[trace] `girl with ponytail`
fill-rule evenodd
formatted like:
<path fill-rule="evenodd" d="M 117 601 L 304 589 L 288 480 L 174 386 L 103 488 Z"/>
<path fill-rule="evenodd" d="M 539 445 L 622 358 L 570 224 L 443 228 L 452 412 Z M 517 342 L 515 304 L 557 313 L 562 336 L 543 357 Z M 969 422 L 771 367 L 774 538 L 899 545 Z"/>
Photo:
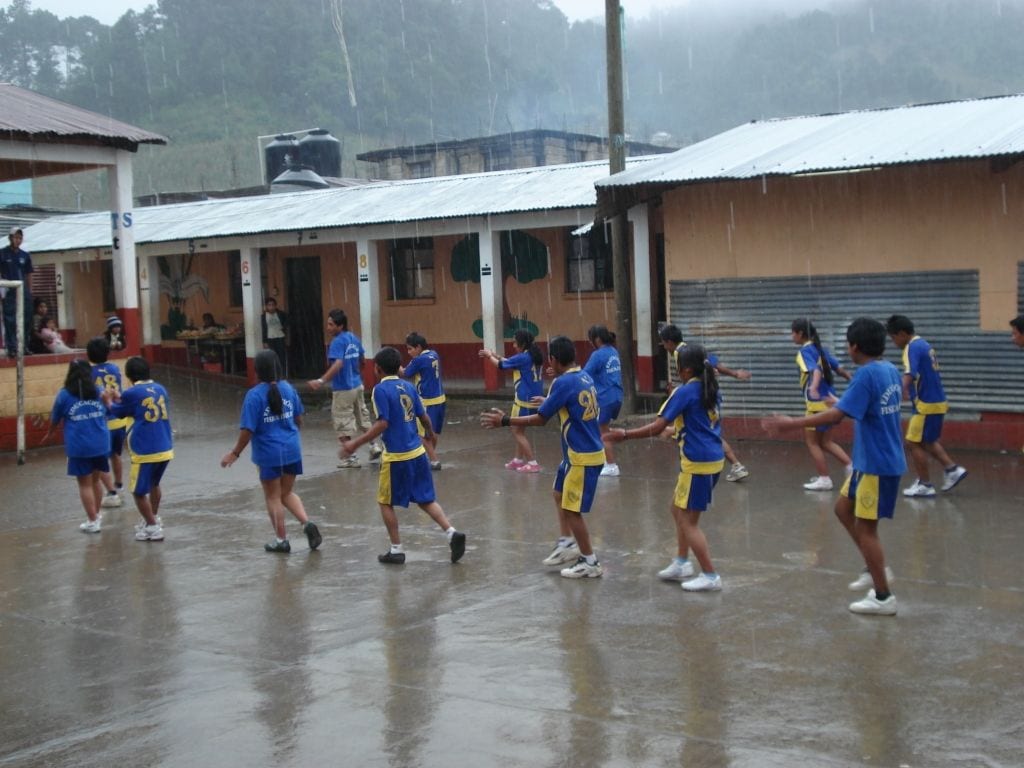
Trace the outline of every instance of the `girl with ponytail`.
<path fill-rule="evenodd" d="M 284 513 L 286 509 L 298 520 L 313 551 L 321 544 L 322 538 L 316 525 L 309 520 L 300 498 L 293 490 L 296 476 L 302 474 L 302 454 L 299 434 L 304 408 L 294 388 L 286 381 L 280 379 L 280 361 L 275 351 L 267 349 L 258 353 L 254 361 L 255 373 L 260 382 L 246 393 L 242 409 L 240 431 L 234 448 L 222 457 L 221 467 L 232 466 L 248 444 L 252 443 L 252 460 L 257 466 L 269 517 L 275 532 L 275 539 L 264 547 L 267 552 L 289 553 L 291 549 L 285 527 Z"/>
<path fill-rule="evenodd" d="M 544 357 L 532 334 L 524 329 L 517 329 L 513 338 L 517 353 L 508 358 L 501 357 L 493 351 L 486 349 L 479 350 L 478 355 L 501 370 L 511 370 L 513 378 L 514 400 L 509 417 L 531 416 L 537 413 L 537 406 L 532 403 L 532 399 L 543 394 L 542 380 L 544 361 Z M 508 469 L 522 473 L 538 473 L 541 469 L 535 459 L 531 444 L 523 426 L 513 426 L 511 430 L 516 446 L 514 457 L 504 465 Z"/>
<path fill-rule="evenodd" d="M 611 429 L 604 436 L 604 441 L 613 443 L 628 439 L 657 437 L 669 427 L 674 427 L 674 435 L 679 444 L 680 470 L 672 501 L 671 512 L 675 522 L 677 553 L 672 562 L 658 573 L 659 578 L 668 581 L 681 581 L 685 591 L 719 591 L 722 586 L 721 577 L 715 572 L 706 538 L 699 526 L 699 517 L 711 504 L 713 490 L 724 466 L 719 407 L 719 388 L 715 370 L 702 346 L 691 345 L 679 348 L 677 355 L 679 377 L 683 383 L 671 392 L 654 421 L 635 429 Z M 702 572 L 694 578 L 695 569 L 687 557 L 692 549 Z"/>
<path fill-rule="evenodd" d="M 791 323 L 792 341 L 801 348 L 796 355 L 796 363 L 800 371 L 800 383 L 805 399 L 805 414 L 809 416 L 827 410 L 836 400 L 836 392 L 833 386 L 836 374 L 848 380 L 852 377 L 839 363 L 830 350 L 823 346 L 813 323 L 805 318 L 798 318 Z M 805 428 L 805 442 L 812 459 L 817 474 L 802 486 L 806 489 L 829 491 L 833 489 L 833 483 L 829 475 L 825 455 L 829 453 L 844 465 L 848 474 L 852 467 L 850 457 L 830 436 L 831 425 Z"/>

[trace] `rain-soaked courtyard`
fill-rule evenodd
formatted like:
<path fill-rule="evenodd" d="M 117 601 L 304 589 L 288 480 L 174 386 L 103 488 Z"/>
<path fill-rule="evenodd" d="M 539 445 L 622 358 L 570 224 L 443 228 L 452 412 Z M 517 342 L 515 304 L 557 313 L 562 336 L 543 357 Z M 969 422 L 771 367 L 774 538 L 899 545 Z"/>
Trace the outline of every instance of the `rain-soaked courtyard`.
<path fill-rule="evenodd" d="M 721 483 L 703 523 L 725 588 L 718 594 L 689 594 L 655 577 L 674 551 L 668 507 L 676 473 L 673 445 L 639 440 L 620 447 L 621 478 L 603 478 L 589 522 L 605 576 L 574 582 L 541 565 L 557 532 L 549 491 L 559 450 L 555 425 L 531 431 L 545 472 L 530 477 L 502 469 L 513 447 L 508 431 L 483 431 L 475 421 L 483 401 L 452 400 L 440 448 L 439 501 L 469 541 L 465 558 L 452 566 L 444 537 L 418 509 L 401 515 L 408 561 L 403 567 L 377 564 L 387 542 L 375 504 L 376 468 L 338 470 L 327 412 L 311 412 L 304 431 L 305 474 L 296 487 L 325 537 L 321 551 L 310 552 L 294 521 L 290 556 L 264 553 L 270 530 L 249 455 L 229 471 L 217 465 L 234 440 L 241 392 L 182 379 L 171 383 L 177 454 L 164 480 L 164 543 L 134 542 L 132 507 L 106 510 L 101 535 L 80 534 L 81 513 L 61 448 L 33 450 L 20 468 L 11 455 L 0 456 L 0 706 L 0 765 L 37 766 L 658 766 L 1010 766 L 1024 763 L 1024 633 L 1022 457 L 959 452 L 971 475 L 953 492 L 932 500 L 900 500 L 895 521 L 882 527 L 900 606 L 898 618 L 851 615 L 847 584 L 861 569 L 853 547 L 831 513 L 834 494 L 803 491 L 810 464 L 802 445 L 764 442 L 737 444 L 752 476 L 741 483 Z"/>

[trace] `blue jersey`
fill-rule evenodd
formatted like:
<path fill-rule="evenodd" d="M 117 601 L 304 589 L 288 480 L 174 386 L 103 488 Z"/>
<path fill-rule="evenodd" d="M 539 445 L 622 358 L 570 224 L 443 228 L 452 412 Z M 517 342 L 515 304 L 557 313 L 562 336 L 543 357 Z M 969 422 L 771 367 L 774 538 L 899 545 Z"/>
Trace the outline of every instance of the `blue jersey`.
<path fill-rule="evenodd" d="M 702 383 L 695 378 L 673 390 L 657 414 L 673 426 L 675 436 L 679 443 L 681 469 L 692 474 L 714 474 L 721 471 L 724 465 L 719 407 L 709 410 L 702 403 Z"/>
<path fill-rule="evenodd" d="M 596 466 L 605 464 L 605 455 L 598 422 L 599 408 L 597 394 L 592 377 L 577 366 L 556 377 L 538 413 L 547 420 L 557 412 L 560 420 L 563 459 L 571 465 L 580 466 Z"/>
<path fill-rule="evenodd" d="M 543 391 L 542 380 L 543 366 L 534 364 L 531 356 L 527 350 L 516 354 L 509 358 L 500 360 L 498 365 L 499 369 L 511 369 L 513 378 L 514 396 L 516 404 L 523 408 L 533 408 L 530 402 L 531 398 L 541 395 Z"/>
<path fill-rule="evenodd" d="M 109 455 L 111 448 L 110 434 L 107 425 L 107 411 L 100 399 L 84 400 L 71 394 L 65 389 L 61 389 L 56 397 L 50 417 L 51 425 L 55 427 L 62 419 L 64 423 L 64 440 L 66 455 L 70 458 L 90 458 Z"/>
<path fill-rule="evenodd" d="M 876 360 L 858 368 L 852 380 L 836 406 L 846 415 L 856 420 L 852 460 L 854 469 L 864 473 L 876 475 L 900 475 L 907 470 L 900 423 L 901 377 L 896 367 L 887 361 Z"/>
<path fill-rule="evenodd" d="M 800 385 L 806 400 L 810 402 L 821 402 L 829 395 L 836 395 L 835 389 L 822 377 L 818 390 L 818 397 L 812 397 L 809 390 L 814 369 L 823 370 L 821 359 L 824 355 L 832 371 L 836 371 L 841 365 L 829 349 L 823 346 L 821 355 L 812 342 L 808 341 L 801 347 L 796 356 L 796 363 L 800 371 Z"/>
<path fill-rule="evenodd" d="M 948 406 L 937 363 L 935 353 L 931 345 L 919 336 L 914 336 L 903 350 L 904 375 L 911 377 L 910 393 L 915 412 L 928 415 L 948 413 Z"/>
<path fill-rule="evenodd" d="M 372 394 L 372 401 L 376 418 L 387 422 L 387 427 L 381 436 L 385 449 L 382 462 L 408 460 L 426 452 L 417 431 L 416 423 L 420 415 L 424 414 L 424 407 L 412 384 L 395 376 L 387 376 L 376 385 Z"/>
<path fill-rule="evenodd" d="M 425 406 L 440 405 L 446 401 L 441 380 L 441 369 L 439 357 L 436 351 L 427 349 L 413 358 L 405 368 L 404 376 L 413 382 Z"/>
<path fill-rule="evenodd" d="M 127 435 L 127 443 L 132 463 L 151 463 L 167 461 L 173 458 L 173 442 L 168 410 L 169 406 L 169 397 L 164 387 L 151 380 L 136 383 L 122 392 L 120 402 L 111 404 L 110 413 L 116 418 L 129 416 L 133 420 Z"/>
<path fill-rule="evenodd" d="M 272 414 L 269 403 L 270 384 L 261 382 L 247 392 L 242 407 L 240 427 L 252 433 L 252 462 L 258 466 L 276 468 L 301 461 L 302 455 L 299 428 L 295 419 L 304 412 L 303 404 L 293 387 L 287 381 L 277 381 L 277 387 L 282 399 L 282 414 Z"/>
<path fill-rule="evenodd" d="M 30 254 L 25 250 L 8 245 L 0 250 L 0 279 L 9 280 L 28 280 L 27 276 L 34 271 Z M 31 306 L 25 308 L 31 311 Z"/>
<path fill-rule="evenodd" d="M 104 391 L 120 394 L 122 387 L 122 376 L 119 368 L 115 363 L 107 362 L 92 366 L 92 378 L 98 391 Z M 128 418 L 108 419 L 107 424 L 110 430 L 127 427 Z"/>
<path fill-rule="evenodd" d="M 609 344 L 594 350 L 583 370 L 590 375 L 594 382 L 600 406 L 605 408 L 622 402 L 623 396 L 620 359 L 617 349 Z"/>
<path fill-rule="evenodd" d="M 363 385 L 360 368 L 360 362 L 364 355 L 364 350 L 359 339 L 349 331 L 342 331 L 336 335 L 329 345 L 328 354 L 328 365 L 339 359 L 343 362 L 341 369 L 333 376 L 331 382 L 333 391 L 353 390 Z"/>

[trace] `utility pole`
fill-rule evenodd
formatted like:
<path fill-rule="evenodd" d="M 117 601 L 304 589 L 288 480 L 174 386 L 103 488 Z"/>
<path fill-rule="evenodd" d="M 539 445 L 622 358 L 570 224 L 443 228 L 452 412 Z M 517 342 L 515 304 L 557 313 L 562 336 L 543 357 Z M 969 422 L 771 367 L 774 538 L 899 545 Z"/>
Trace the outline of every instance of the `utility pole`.
<path fill-rule="evenodd" d="M 624 347 L 620 351 L 621 371 L 623 390 L 623 410 L 626 415 L 636 411 L 636 386 L 633 361 L 634 330 L 633 326 L 630 272 L 628 268 L 628 253 L 626 211 L 617 209 L 611 223 L 614 296 L 616 307 L 616 332 Z M 606 42 L 610 176 L 625 170 L 625 147 L 622 40 L 624 13 L 618 0 L 605 0 Z M 638 254 L 637 258 L 646 258 L 646 254 Z"/>

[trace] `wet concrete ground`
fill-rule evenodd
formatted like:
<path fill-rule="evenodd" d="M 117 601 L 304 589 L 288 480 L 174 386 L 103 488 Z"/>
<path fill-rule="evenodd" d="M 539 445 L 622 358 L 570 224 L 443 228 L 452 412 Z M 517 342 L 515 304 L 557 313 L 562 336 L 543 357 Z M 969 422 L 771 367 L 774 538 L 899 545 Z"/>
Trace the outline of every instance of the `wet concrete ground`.
<path fill-rule="evenodd" d="M 676 473 L 673 446 L 660 441 L 626 443 L 620 451 L 621 478 L 603 480 L 590 524 L 605 577 L 571 582 L 541 565 L 557 532 L 549 492 L 558 452 L 556 428 L 532 431 L 545 473 L 526 477 L 501 469 L 513 446 L 508 431 L 482 431 L 474 422 L 481 403 L 453 401 L 442 442 L 438 500 L 470 541 L 464 561 L 451 566 L 444 537 L 418 509 L 401 514 L 408 563 L 400 568 L 376 563 L 387 542 L 375 505 L 376 469 L 336 470 L 327 413 L 312 413 L 304 435 L 306 469 L 296 488 L 326 537 L 321 552 L 310 553 L 294 522 L 290 557 L 262 552 L 271 531 L 248 455 L 229 471 L 216 464 L 233 443 L 241 393 L 178 382 L 172 387 L 177 456 L 164 479 L 165 543 L 135 543 L 131 506 L 107 511 L 102 535 L 79 534 L 82 515 L 60 448 L 32 451 L 25 466 L 0 456 L 0 765 L 37 766 L 710 766 L 1007 766 L 1024 764 L 1024 591 L 1022 577 L 1024 468 L 1020 456 L 961 454 L 972 474 L 953 492 L 935 500 L 900 501 L 895 521 L 882 527 L 901 612 L 896 619 L 849 614 L 847 583 L 861 568 L 852 545 L 831 514 L 833 495 L 804 492 L 811 465 L 802 446 L 764 442 L 738 445 L 752 475 L 741 484 L 721 483 L 703 523 L 725 586 L 720 594 L 689 594 L 655 577 L 675 549 L 668 507 Z"/>

